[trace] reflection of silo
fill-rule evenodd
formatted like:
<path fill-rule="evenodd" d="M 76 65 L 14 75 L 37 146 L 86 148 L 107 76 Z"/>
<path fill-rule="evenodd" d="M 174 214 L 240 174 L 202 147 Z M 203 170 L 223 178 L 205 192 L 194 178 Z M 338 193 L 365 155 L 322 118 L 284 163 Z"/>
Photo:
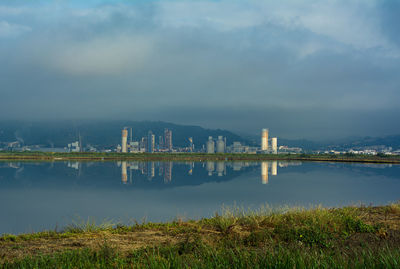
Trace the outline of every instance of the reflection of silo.
<path fill-rule="evenodd" d="M 275 137 L 274 136 L 271 140 L 271 144 L 272 150 L 274 154 L 277 154 L 277 138 Z"/>
<path fill-rule="evenodd" d="M 215 169 L 215 163 L 210 161 L 209 160 L 206 164 L 206 169 L 208 172 L 208 174 L 210 177 Z"/>
<path fill-rule="evenodd" d="M 267 184 L 268 182 L 268 169 L 269 165 L 268 162 L 262 162 L 261 165 L 261 170 L 262 184 Z"/>
<path fill-rule="evenodd" d="M 225 151 L 225 141 L 224 141 L 222 136 L 218 136 L 218 139 L 216 145 L 216 149 L 217 153 L 224 153 Z"/>
<path fill-rule="evenodd" d="M 240 162 L 234 162 L 233 165 L 233 170 L 236 171 L 240 171 L 242 167 L 242 163 Z"/>
<path fill-rule="evenodd" d="M 261 150 L 265 151 L 268 150 L 268 131 L 269 133 L 268 129 L 262 129 L 261 146 Z"/>
<path fill-rule="evenodd" d="M 225 162 L 217 162 L 217 165 L 216 170 L 218 174 L 218 176 L 223 176 L 223 174 L 225 170 Z"/>
<path fill-rule="evenodd" d="M 122 180 L 123 184 L 126 184 L 127 182 L 127 162 L 122 162 L 122 166 L 120 167 L 122 167 L 121 171 L 122 175 Z"/>
<path fill-rule="evenodd" d="M 272 163 L 271 172 L 272 176 L 276 176 L 277 174 L 277 164 L 278 166 L 277 161 L 273 161 Z"/>
<path fill-rule="evenodd" d="M 122 132 L 122 152 L 125 153 L 127 152 L 127 141 L 128 131 L 125 129 L 123 129 Z"/>
<path fill-rule="evenodd" d="M 215 143 L 212 137 L 213 136 L 209 136 L 209 138 L 207 142 L 207 153 L 215 153 Z"/>

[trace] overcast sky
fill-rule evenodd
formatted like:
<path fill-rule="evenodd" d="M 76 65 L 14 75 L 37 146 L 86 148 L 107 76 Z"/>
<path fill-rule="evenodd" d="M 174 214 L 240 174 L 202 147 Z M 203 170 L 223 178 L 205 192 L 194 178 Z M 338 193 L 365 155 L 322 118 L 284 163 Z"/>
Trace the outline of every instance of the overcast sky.
<path fill-rule="evenodd" d="M 112 119 L 157 120 L 215 128 L 223 128 L 246 133 L 258 133 L 263 126 L 269 128 L 272 135 L 288 138 L 308 138 L 317 139 L 358 135 L 375 135 L 400 134 L 400 1 L 337 0 L 267 1 L 260 0 L 186 1 L 34 1 L 1 0 L 0 5 L 0 120 L 17 119 Z"/>

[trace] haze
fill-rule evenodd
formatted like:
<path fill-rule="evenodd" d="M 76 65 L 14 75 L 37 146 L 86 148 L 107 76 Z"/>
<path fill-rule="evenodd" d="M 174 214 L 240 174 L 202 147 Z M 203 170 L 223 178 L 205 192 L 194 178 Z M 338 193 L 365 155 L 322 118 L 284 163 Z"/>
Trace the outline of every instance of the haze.
<path fill-rule="evenodd" d="M 221 128 L 252 134 L 266 126 L 277 137 L 318 139 L 359 135 L 379 136 L 400 133 L 398 118 L 400 114 L 400 1 L 311 1 L 231 1 L 29 1 L 2 0 L 0 6 L 0 120 L 101 119 L 160 120 L 184 124 L 199 125 L 210 128 Z"/>

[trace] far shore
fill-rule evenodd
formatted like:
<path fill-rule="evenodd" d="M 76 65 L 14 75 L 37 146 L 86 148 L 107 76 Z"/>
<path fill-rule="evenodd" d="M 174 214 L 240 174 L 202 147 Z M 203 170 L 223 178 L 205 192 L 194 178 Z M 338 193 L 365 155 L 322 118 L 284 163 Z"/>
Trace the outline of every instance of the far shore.
<path fill-rule="evenodd" d="M 241 154 L 229 153 L 217 154 L 195 153 L 94 153 L 90 152 L 70 153 L 42 152 L 0 152 L 0 161 L 64 161 L 68 160 L 73 161 L 275 161 L 305 161 L 328 162 L 346 162 L 371 163 L 400 164 L 400 156 L 381 155 L 379 156 L 363 155 L 345 154 L 341 155 L 327 154 Z"/>

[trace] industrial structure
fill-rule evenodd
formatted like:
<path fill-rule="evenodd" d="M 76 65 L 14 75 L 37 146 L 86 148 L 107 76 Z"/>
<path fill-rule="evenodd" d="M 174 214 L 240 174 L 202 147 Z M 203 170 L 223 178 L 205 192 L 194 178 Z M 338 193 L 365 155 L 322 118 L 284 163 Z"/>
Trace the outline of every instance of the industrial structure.
<path fill-rule="evenodd" d="M 277 154 L 278 149 L 277 142 L 277 137 L 273 137 L 271 140 L 272 153 Z"/>
<path fill-rule="evenodd" d="M 173 147 L 172 140 L 172 131 L 166 128 L 164 131 L 164 136 L 165 142 L 164 140 L 165 145 L 165 149 L 170 152 L 171 152 Z"/>
<path fill-rule="evenodd" d="M 218 139 L 216 143 L 216 152 L 219 153 L 225 153 L 226 145 L 226 137 L 224 140 L 223 136 L 218 136 Z"/>
<path fill-rule="evenodd" d="M 268 140 L 269 130 L 264 128 L 263 130 L 262 128 L 261 143 L 261 151 L 267 151 L 269 149 L 268 144 Z"/>
<path fill-rule="evenodd" d="M 215 143 L 212 136 L 209 136 L 209 138 L 206 145 L 206 152 L 210 154 L 213 153 L 215 153 Z"/>
<path fill-rule="evenodd" d="M 148 145 L 147 146 L 147 152 L 152 153 L 154 152 L 155 146 L 155 135 L 151 132 L 153 131 L 149 131 L 148 133 L 147 140 Z"/>
<path fill-rule="evenodd" d="M 128 132 L 126 128 L 125 127 L 122 131 L 122 137 L 121 152 L 123 153 L 127 153 L 127 140 Z"/>

